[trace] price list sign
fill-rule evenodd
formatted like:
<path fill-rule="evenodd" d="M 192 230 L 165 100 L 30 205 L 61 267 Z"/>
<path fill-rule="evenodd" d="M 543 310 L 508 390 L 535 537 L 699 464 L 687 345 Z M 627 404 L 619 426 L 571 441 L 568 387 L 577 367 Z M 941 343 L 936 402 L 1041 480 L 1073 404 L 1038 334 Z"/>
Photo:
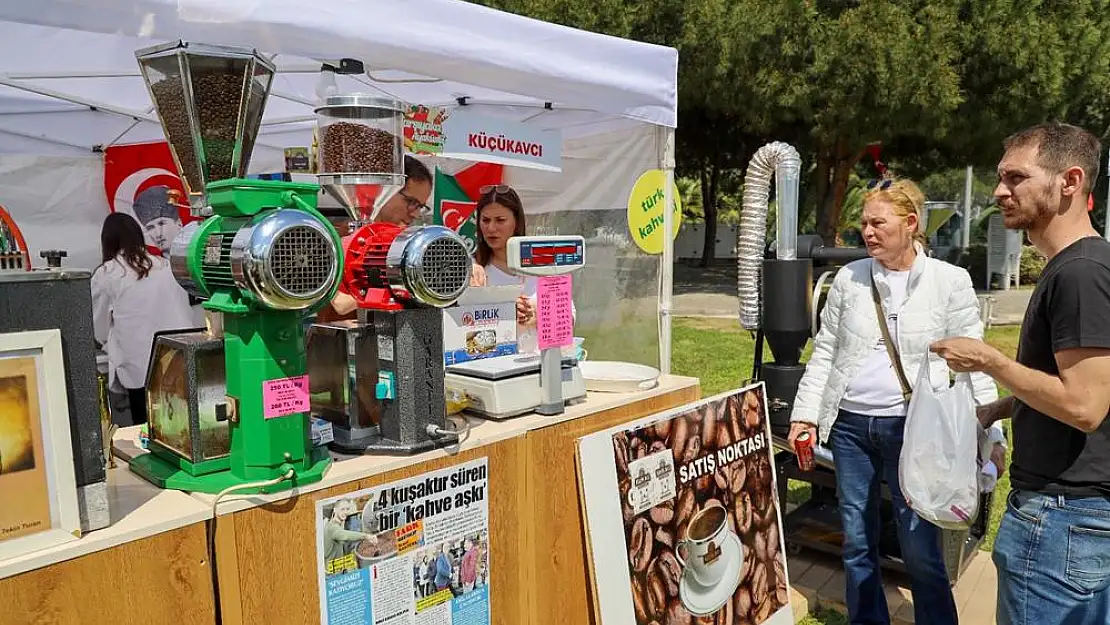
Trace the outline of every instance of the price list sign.
<path fill-rule="evenodd" d="M 310 407 L 309 394 L 309 382 L 308 375 L 266 381 L 263 386 L 263 395 L 264 417 L 268 419 L 291 415 L 309 411 Z"/>
<path fill-rule="evenodd" d="M 537 315 L 538 347 L 542 349 L 563 347 L 573 343 L 572 275 L 563 275 L 539 277 L 537 284 Z"/>

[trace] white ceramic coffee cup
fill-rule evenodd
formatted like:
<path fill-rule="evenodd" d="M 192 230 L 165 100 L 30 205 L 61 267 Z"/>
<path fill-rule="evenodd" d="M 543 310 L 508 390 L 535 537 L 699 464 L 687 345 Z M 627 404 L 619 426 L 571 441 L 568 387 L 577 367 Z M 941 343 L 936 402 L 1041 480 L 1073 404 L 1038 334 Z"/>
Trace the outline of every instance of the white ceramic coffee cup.
<path fill-rule="evenodd" d="M 689 569 L 695 580 L 700 584 L 707 587 L 713 586 L 721 580 L 727 567 L 727 563 L 724 556 L 724 542 L 730 537 L 727 525 L 727 510 L 717 503 L 700 510 L 691 520 L 686 530 L 686 535 L 676 546 L 674 554 L 684 569 Z"/>

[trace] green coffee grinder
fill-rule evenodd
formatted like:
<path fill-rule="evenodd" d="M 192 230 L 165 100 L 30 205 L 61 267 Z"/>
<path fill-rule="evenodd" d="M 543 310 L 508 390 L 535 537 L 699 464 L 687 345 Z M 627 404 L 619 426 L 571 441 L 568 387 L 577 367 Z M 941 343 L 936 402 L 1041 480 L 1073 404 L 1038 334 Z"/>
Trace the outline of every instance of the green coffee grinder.
<path fill-rule="evenodd" d="M 210 313 L 208 329 L 166 333 L 155 338 L 148 378 L 149 452 L 132 459 L 131 470 L 164 488 L 214 493 L 233 487 L 238 492 L 271 492 L 321 480 L 331 461 L 326 451 L 311 444 L 303 318 L 332 299 L 341 273 L 340 240 L 333 226 L 317 211 L 318 185 L 244 179 L 274 73 L 274 65 L 255 51 L 180 42 L 137 51 L 136 55 L 195 214 L 211 216 L 185 226 L 171 245 L 170 259 L 176 279 L 190 292 L 205 300 L 202 307 Z"/>

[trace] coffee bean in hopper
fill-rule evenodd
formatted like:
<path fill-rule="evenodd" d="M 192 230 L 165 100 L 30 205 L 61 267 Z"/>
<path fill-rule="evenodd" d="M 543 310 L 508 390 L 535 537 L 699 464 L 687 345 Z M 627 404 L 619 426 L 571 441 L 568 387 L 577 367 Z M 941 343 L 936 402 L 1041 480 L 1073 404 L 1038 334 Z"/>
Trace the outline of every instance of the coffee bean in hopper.
<path fill-rule="evenodd" d="M 351 122 L 337 122 L 325 127 L 321 143 L 323 173 L 358 173 L 362 172 L 387 173 L 395 171 L 394 152 L 397 139 L 394 135 L 384 130 Z"/>

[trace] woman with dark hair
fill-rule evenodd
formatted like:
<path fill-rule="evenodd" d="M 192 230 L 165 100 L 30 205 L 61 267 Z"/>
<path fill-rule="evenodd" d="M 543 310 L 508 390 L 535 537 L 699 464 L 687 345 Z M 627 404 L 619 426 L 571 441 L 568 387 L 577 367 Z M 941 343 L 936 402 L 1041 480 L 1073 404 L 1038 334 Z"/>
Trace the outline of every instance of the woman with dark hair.
<path fill-rule="evenodd" d="M 508 185 L 491 185 L 481 188 L 481 194 L 475 210 L 477 223 L 477 244 L 475 263 L 471 279 L 471 286 L 522 286 L 522 295 L 517 299 L 518 349 L 523 353 L 538 351 L 536 328 L 536 293 L 538 277 L 518 274 L 508 266 L 507 251 L 508 240 L 512 237 L 526 235 L 526 223 L 523 203 L 517 192 Z"/>
<path fill-rule="evenodd" d="M 481 194 L 475 210 L 477 225 L 477 248 L 475 254 L 475 263 L 471 281 L 471 286 L 521 286 L 523 290 L 517 302 L 517 320 L 520 325 L 535 324 L 534 298 L 536 290 L 537 279 L 532 276 L 518 275 L 509 268 L 507 258 L 507 241 L 514 236 L 523 236 L 526 232 L 526 223 L 523 204 L 517 192 L 507 185 L 490 185 L 480 189 Z"/>
<path fill-rule="evenodd" d="M 128 402 L 112 402 L 117 405 L 130 405 L 131 424 L 145 423 L 147 419 L 145 383 L 153 338 L 156 332 L 193 327 L 193 316 L 186 293 L 175 280 L 167 260 L 151 256 L 147 250 L 142 227 L 132 216 L 122 213 L 112 213 L 105 220 L 101 232 L 102 264 L 94 270 L 91 280 L 95 338 L 108 356 L 109 389 L 115 396 L 126 395 Z M 116 418 L 115 423 L 125 425 L 127 420 Z"/>

